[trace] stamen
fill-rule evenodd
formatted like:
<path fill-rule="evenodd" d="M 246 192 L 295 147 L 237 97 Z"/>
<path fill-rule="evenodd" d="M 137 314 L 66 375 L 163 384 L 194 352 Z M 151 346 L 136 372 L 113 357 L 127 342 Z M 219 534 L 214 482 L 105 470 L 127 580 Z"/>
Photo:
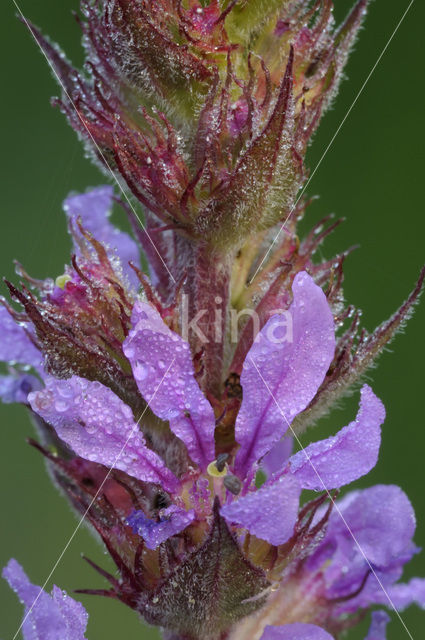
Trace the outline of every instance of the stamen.
<path fill-rule="evenodd" d="M 227 461 L 229 457 L 229 453 L 222 453 L 217 456 L 216 465 L 216 467 L 220 472 L 224 470 Z"/>
<path fill-rule="evenodd" d="M 207 473 L 211 476 L 217 478 L 223 477 L 227 475 L 228 470 L 227 466 L 226 461 L 228 454 L 220 454 L 217 459 L 210 463 L 207 468 Z M 223 456 L 227 457 L 223 460 Z"/>
<path fill-rule="evenodd" d="M 232 475 L 228 475 L 224 478 L 223 482 L 224 486 L 232 493 L 237 496 L 240 492 L 242 484 L 240 480 L 236 476 Z"/>
<path fill-rule="evenodd" d="M 66 274 L 61 274 L 63 275 L 58 276 L 55 281 L 55 285 L 60 288 L 63 289 L 65 288 L 66 283 L 72 279 L 70 275 Z"/>

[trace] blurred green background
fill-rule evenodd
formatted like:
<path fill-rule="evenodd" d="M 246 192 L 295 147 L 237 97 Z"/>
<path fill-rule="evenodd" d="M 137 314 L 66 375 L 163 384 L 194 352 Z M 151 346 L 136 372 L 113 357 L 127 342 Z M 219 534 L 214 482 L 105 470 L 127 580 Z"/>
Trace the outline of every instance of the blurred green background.
<path fill-rule="evenodd" d="M 423 85 L 425 4 L 416 0 L 307 190 L 321 196 L 308 213 L 306 226 L 331 211 L 348 218 L 322 249 L 326 256 L 358 242 L 361 247 L 347 260 L 345 289 L 348 300 L 364 310 L 363 322 L 370 330 L 395 310 L 412 288 L 424 258 L 423 155 L 424 89 Z M 105 180 L 83 155 L 80 144 L 60 113 L 49 106 L 49 96 L 57 94 L 55 82 L 29 34 L 16 19 L 12 0 L 4 1 L 1 12 L 2 101 L 1 206 L 2 223 L 1 274 L 14 278 L 12 260 L 17 257 L 34 277 L 57 276 L 68 259 L 70 245 L 60 204 L 70 190 L 83 190 Z M 1 407 L 1 451 L 0 482 L 1 492 L 0 567 L 12 556 L 21 562 L 34 582 L 42 584 L 57 559 L 77 522 L 47 477 L 41 457 L 24 442 L 34 432 L 22 407 Z M 379 464 L 360 486 L 382 483 L 399 483 L 413 501 L 418 517 L 416 544 L 424 544 L 425 520 L 424 485 L 424 330 L 425 307 L 422 303 L 411 320 L 404 335 L 400 334 L 367 377 L 388 409 Z M 323 121 L 310 153 L 310 166 L 314 168 L 409 3 L 405 0 L 375 0 L 347 69 L 348 81 L 344 81 L 338 100 Z M 77 5 L 77 0 L 20 0 L 22 11 L 62 45 L 75 63 L 81 64 L 80 33 L 70 13 Z M 141 627 L 135 613 L 110 600 L 81 597 L 90 612 L 88 639 L 95 640 L 158 638 L 157 631 Z M 78 533 L 55 571 L 54 582 L 67 589 L 102 586 L 102 582 L 80 558 L 82 551 L 105 567 L 111 563 L 85 526 Z M 21 607 L 8 587 L 0 580 L 0 637 L 11 640 L 21 620 Z M 317 433 L 304 435 L 304 441 L 331 433 L 351 419 L 358 401 L 357 393 L 318 426 Z M 402 616 L 413 637 L 421 637 L 425 618 L 413 607 Z M 425 554 L 414 558 L 405 575 L 425 575 Z M 388 633 L 391 640 L 408 636 L 395 616 Z M 352 2 L 337 0 L 336 14 L 342 17 Z M 352 640 L 364 638 L 364 627 L 347 635 Z"/>

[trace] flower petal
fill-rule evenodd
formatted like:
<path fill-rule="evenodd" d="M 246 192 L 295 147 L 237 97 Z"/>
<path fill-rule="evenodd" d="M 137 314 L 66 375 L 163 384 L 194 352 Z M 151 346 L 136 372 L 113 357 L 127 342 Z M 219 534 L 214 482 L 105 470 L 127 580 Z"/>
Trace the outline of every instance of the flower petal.
<path fill-rule="evenodd" d="M 287 474 L 274 483 L 265 485 L 258 490 L 221 507 L 220 513 L 228 521 L 246 529 L 252 534 L 274 545 L 284 544 L 292 535 L 297 518 L 301 488 L 296 480 L 291 476 Z"/>
<path fill-rule="evenodd" d="M 29 393 L 40 389 L 42 385 L 39 379 L 32 375 L 28 374 L 20 374 L 16 375 L 0 376 L 0 400 L 5 403 L 27 403 Z"/>
<path fill-rule="evenodd" d="M 373 611 L 371 625 L 365 640 L 386 640 L 386 629 L 387 625 L 390 621 L 389 615 L 384 611 Z"/>
<path fill-rule="evenodd" d="M 12 364 L 19 364 L 32 366 L 38 368 L 42 365 L 43 356 L 33 343 L 23 327 L 15 321 L 5 307 L 0 304 L 0 360 Z"/>
<path fill-rule="evenodd" d="M 110 258 L 118 256 L 123 270 L 131 283 L 138 289 L 140 283 L 134 271 L 128 264 L 131 260 L 136 266 L 140 266 L 140 259 L 139 252 L 136 242 L 126 233 L 116 228 L 109 219 L 113 204 L 113 190 L 111 186 L 105 185 L 94 189 L 88 192 L 68 197 L 64 203 L 64 209 L 68 218 L 74 220 L 81 216 L 83 226 L 99 241 L 110 248 L 108 254 Z M 75 250 L 79 254 L 79 249 L 76 245 Z"/>
<path fill-rule="evenodd" d="M 398 487 L 394 485 L 377 485 L 367 489 L 349 494 L 341 503 L 339 508 L 344 517 L 345 523 L 337 512 L 332 513 L 329 523 L 327 537 L 337 537 L 340 545 L 356 546 L 347 525 L 356 538 L 368 560 L 376 567 L 383 569 L 392 565 L 393 561 L 404 556 L 411 543 L 415 530 L 415 517 L 413 508 L 405 493 Z"/>
<path fill-rule="evenodd" d="M 388 589 L 388 594 L 390 597 L 393 604 L 398 611 L 402 611 L 414 603 L 422 609 L 425 609 L 425 578 L 413 578 L 407 583 L 395 584 Z M 382 603 L 388 605 L 388 598 Z"/>
<path fill-rule="evenodd" d="M 131 409 L 109 389 L 98 382 L 93 382 L 73 375 L 70 379 L 60 380 L 49 376 L 46 381 L 46 389 L 29 394 L 29 401 L 33 410 L 55 428 L 60 438 L 65 442 L 80 456 L 86 459 L 109 467 L 113 466 L 142 481 L 160 483 L 167 490 L 174 489 L 178 481 L 155 453 L 147 447 L 138 425 L 135 423 Z"/>
<path fill-rule="evenodd" d="M 28 578 L 22 568 L 16 560 L 11 559 L 3 571 L 3 576 L 25 606 L 25 620 L 22 627 L 24 640 L 86 640 L 85 635 L 88 615 L 82 604 L 73 599 L 57 587 L 53 587 L 52 595 L 48 594 L 39 587 L 30 583 Z"/>
<path fill-rule="evenodd" d="M 269 477 L 283 469 L 287 460 L 291 456 L 293 448 L 293 436 L 287 436 L 277 442 L 261 461 L 261 468 L 266 474 Z"/>
<path fill-rule="evenodd" d="M 297 477 L 303 488 L 319 491 L 325 488 L 329 490 L 345 485 L 368 473 L 376 464 L 378 457 L 381 439 L 381 431 L 380 427 L 385 418 L 385 410 L 381 401 L 377 398 L 368 385 L 364 385 L 361 391 L 360 409 L 355 420 L 332 437 L 311 444 L 290 458 L 291 472 Z"/>
<path fill-rule="evenodd" d="M 240 477 L 244 477 L 252 464 L 267 452 L 281 438 L 296 415 L 302 411 L 313 398 L 327 371 L 334 355 L 335 343 L 333 316 L 323 292 L 306 272 L 300 272 L 295 276 L 292 288 L 293 301 L 286 315 L 276 315 L 272 317 L 258 335 L 246 358 L 241 377 L 243 399 L 236 423 L 236 440 L 241 445 L 236 458 L 236 471 Z"/>
<path fill-rule="evenodd" d="M 133 533 L 140 535 L 144 540 L 148 549 L 155 549 L 163 542 L 172 536 L 179 533 L 192 523 L 195 518 L 195 514 L 194 510 L 187 511 L 174 505 L 172 505 L 166 509 L 162 510 L 159 522 L 147 518 L 142 511 L 135 511 L 126 519 L 127 524 L 133 528 Z"/>
<path fill-rule="evenodd" d="M 412 507 L 407 497 L 399 487 L 393 486 L 378 485 L 365 490 L 350 493 L 337 503 L 338 509 L 333 511 L 329 520 L 325 537 L 315 553 L 307 562 L 308 570 L 314 570 L 318 562 L 326 562 L 325 578 L 326 586 L 326 597 L 333 599 L 338 598 L 346 598 L 337 609 L 342 613 L 351 613 L 375 604 L 390 605 L 388 594 L 398 609 L 415 601 L 425 605 L 425 581 L 418 581 L 408 585 L 394 585 L 401 575 L 404 566 L 412 557 L 417 550 L 412 540 L 415 529 L 415 519 Z M 366 582 L 358 595 L 349 599 L 345 597 L 356 591 L 366 578 Z M 326 549 L 332 553 L 326 557 Z M 375 575 L 370 574 L 371 566 Z"/>
<path fill-rule="evenodd" d="M 333 640 L 331 635 L 321 628 L 311 624 L 295 623 L 281 626 L 266 626 L 260 640 Z"/>
<path fill-rule="evenodd" d="M 133 373 L 140 391 L 156 415 L 162 419 L 169 421 L 171 430 L 184 442 L 192 459 L 204 470 L 215 457 L 214 442 L 215 417 L 211 406 L 200 389 L 194 377 L 193 365 L 189 345 L 180 336 L 169 329 L 156 310 L 146 303 L 136 302 L 132 315 L 133 328 L 124 342 L 123 349 L 132 366 Z"/>

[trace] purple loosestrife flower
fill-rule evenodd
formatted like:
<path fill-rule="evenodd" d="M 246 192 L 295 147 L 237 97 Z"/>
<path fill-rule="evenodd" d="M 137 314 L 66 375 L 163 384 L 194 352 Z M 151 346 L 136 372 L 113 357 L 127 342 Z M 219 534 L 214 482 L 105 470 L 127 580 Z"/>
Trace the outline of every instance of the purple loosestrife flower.
<path fill-rule="evenodd" d="M 31 443 L 44 455 L 53 478 L 75 509 L 92 525 L 116 564 L 118 577 L 89 562 L 110 584 L 109 589 L 79 591 L 118 599 L 163 630 L 166 640 L 327 640 L 338 637 L 368 614 L 371 606 L 425 606 L 425 580 L 400 581 L 404 566 L 415 554 L 413 509 L 400 488 L 380 485 L 336 499 L 338 490 L 368 473 L 377 462 L 386 410 L 368 384 L 361 386 L 358 416 L 335 434 L 292 453 L 299 434 L 318 419 L 359 380 L 408 316 L 419 295 L 425 271 L 401 309 L 371 334 L 359 329 L 359 312 L 345 303 L 342 291 L 344 253 L 328 261 L 316 256 L 321 243 L 337 224 L 326 219 L 301 240 L 296 227 L 308 204 L 296 198 L 306 176 L 304 160 L 307 144 L 334 94 L 368 2 L 359 0 L 341 27 L 334 24 L 331 2 L 184 1 L 83 0 L 81 25 L 87 59 L 84 73 L 79 74 L 34 26 L 31 31 L 54 67 L 63 87 L 60 106 L 98 164 L 117 180 L 126 200 L 120 201 L 109 185 L 67 197 L 64 206 L 73 243 L 71 262 L 57 279 L 35 280 L 18 265 L 21 287 L 6 283 L 17 308 L 2 300 L 0 356 L 10 369 L 0 380 L 0 396 L 6 402 L 19 401 L 29 409 L 40 439 Z M 25 604 L 24 638 L 84 638 L 86 615 L 81 606 L 55 589 L 51 597 L 32 586 L 13 560 L 3 574 Z M 135 238 L 115 228 L 110 218 L 113 202 L 120 205 L 131 222 Z M 367 640 L 384 640 L 387 617 L 383 610 L 373 612 Z M 126 189 L 144 206 L 142 226 Z M 316 492 L 308 502 L 303 490 Z"/>
<path fill-rule="evenodd" d="M 26 618 L 23 623 L 22 629 L 24 640 L 86 640 L 85 632 L 87 624 L 88 615 L 81 604 L 70 597 L 55 585 L 50 596 L 37 586 L 32 584 L 17 561 L 12 559 L 3 570 L 3 576 L 24 605 Z M 37 605 L 33 608 L 33 603 L 37 598 Z"/>

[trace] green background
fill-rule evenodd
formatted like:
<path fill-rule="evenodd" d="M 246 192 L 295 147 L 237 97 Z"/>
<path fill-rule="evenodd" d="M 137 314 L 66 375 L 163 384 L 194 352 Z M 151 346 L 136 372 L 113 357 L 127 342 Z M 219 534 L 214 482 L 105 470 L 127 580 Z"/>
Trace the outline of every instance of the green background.
<path fill-rule="evenodd" d="M 363 322 L 370 330 L 395 310 L 412 287 L 424 258 L 423 173 L 424 55 L 423 46 L 424 2 L 416 0 L 308 188 L 308 193 L 321 195 L 308 214 L 306 225 L 331 211 L 348 218 L 324 247 L 325 257 L 358 242 L 361 247 L 347 260 L 345 289 L 348 300 L 364 310 Z M 58 91 L 44 60 L 24 27 L 16 19 L 12 0 L 4 0 L 1 11 L 2 34 L 0 39 L 2 68 L 1 205 L 2 224 L 1 273 L 13 279 L 12 260 L 17 257 L 36 278 L 61 274 L 71 246 L 67 237 L 61 202 L 68 192 L 100 184 L 104 179 L 84 157 L 79 143 L 60 113 L 49 106 L 49 97 Z M 34 432 L 22 407 L 1 407 L 1 451 L 0 482 L 1 492 L 0 567 L 13 555 L 24 565 L 34 583 L 42 583 L 62 550 L 77 521 L 46 475 L 41 457 L 24 442 Z M 424 334 L 425 304 L 421 304 L 405 331 L 399 336 L 369 375 L 369 380 L 386 405 L 388 414 L 379 464 L 359 486 L 381 483 L 400 484 L 413 502 L 418 516 L 417 544 L 424 543 L 425 522 L 424 485 Z M 405 0 L 375 0 L 346 72 L 350 80 L 345 82 L 333 110 L 326 115 L 310 153 L 310 166 L 314 168 L 409 3 Z M 69 12 L 77 6 L 77 0 L 20 0 L 23 12 L 61 44 L 76 64 L 82 63 L 79 30 Z M 140 626 L 136 614 L 118 603 L 106 599 L 82 597 L 90 613 L 88 640 L 157 638 L 157 632 Z M 55 572 L 54 581 L 71 592 L 77 587 L 103 587 L 101 579 L 79 558 L 82 551 L 106 567 L 111 563 L 85 526 L 77 534 Z M 0 579 L 0 637 L 11 640 L 21 619 L 21 607 L 12 593 Z M 304 441 L 332 433 L 352 418 L 358 399 L 357 393 L 318 426 L 317 432 L 304 435 Z M 422 637 L 423 614 L 413 607 L 401 615 L 414 638 Z M 407 569 L 406 576 L 425 575 L 425 554 L 416 557 Z M 391 640 L 409 637 L 395 617 L 388 632 Z M 337 15 L 343 15 L 351 4 L 345 0 L 337 0 Z M 353 640 L 365 637 L 359 629 L 347 635 Z"/>

